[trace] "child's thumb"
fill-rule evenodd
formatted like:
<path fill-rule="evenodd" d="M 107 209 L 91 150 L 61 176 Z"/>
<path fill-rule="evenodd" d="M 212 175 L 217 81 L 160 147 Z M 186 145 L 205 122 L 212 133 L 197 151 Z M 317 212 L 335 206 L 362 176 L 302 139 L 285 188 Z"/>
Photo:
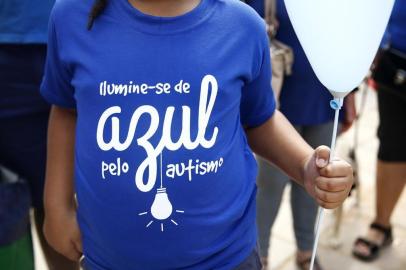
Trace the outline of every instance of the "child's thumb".
<path fill-rule="evenodd" d="M 329 147 L 322 145 L 324 146 L 319 146 L 315 151 L 316 162 L 316 166 L 321 169 L 328 165 L 328 163 L 330 155 L 330 149 Z"/>

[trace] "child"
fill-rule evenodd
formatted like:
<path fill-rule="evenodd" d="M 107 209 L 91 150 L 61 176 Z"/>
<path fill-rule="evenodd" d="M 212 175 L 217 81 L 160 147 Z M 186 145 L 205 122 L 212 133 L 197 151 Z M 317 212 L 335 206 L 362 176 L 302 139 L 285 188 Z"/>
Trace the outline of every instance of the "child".
<path fill-rule="evenodd" d="M 66 0 L 57 2 L 51 16 L 48 56 L 46 72 L 41 90 L 45 98 L 54 105 L 50 116 L 47 174 L 45 196 L 46 214 L 45 231 L 48 241 L 60 252 L 75 261 L 84 253 L 86 269 L 261 269 L 256 249 L 257 234 L 255 226 L 256 163 L 252 151 L 277 165 L 305 188 L 324 208 L 336 208 L 347 196 L 352 183 L 352 168 L 340 159 L 328 165 L 329 151 L 326 146 L 314 150 L 304 142 L 281 113 L 276 110 L 270 82 L 271 73 L 268 43 L 264 24 L 254 11 L 238 1 L 228 0 L 135 0 L 93 1 Z M 77 209 L 73 191 L 77 194 Z"/>

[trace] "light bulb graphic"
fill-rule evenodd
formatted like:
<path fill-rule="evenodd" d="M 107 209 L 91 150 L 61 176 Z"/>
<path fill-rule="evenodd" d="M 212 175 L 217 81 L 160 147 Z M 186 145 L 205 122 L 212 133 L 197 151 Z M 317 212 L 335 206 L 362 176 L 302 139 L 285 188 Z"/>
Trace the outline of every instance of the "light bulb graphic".
<path fill-rule="evenodd" d="M 168 219 L 173 213 L 173 208 L 172 204 L 169 200 L 169 198 L 165 188 L 163 187 L 162 156 L 162 151 L 160 157 L 160 164 L 161 170 L 160 174 L 161 182 L 160 188 L 158 188 L 154 200 L 152 204 L 150 214 L 157 220 L 161 221 L 160 223 L 161 232 L 164 232 L 164 224 L 162 221 Z M 150 227 L 154 222 L 154 220 L 150 220 L 146 226 L 146 228 Z M 176 226 L 180 225 L 173 219 L 169 221 Z M 182 210 L 175 210 L 176 213 L 184 214 L 186 212 Z M 140 216 L 148 215 L 148 211 L 137 214 Z"/>
<path fill-rule="evenodd" d="M 154 201 L 151 207 L 151 213 L 153 217 L 159 220 L 164 220 L 170 217 L 172 213 L 173 209 L 171 202 L 169 200 L 168 195 L 166 192 L 166 188 L 159 188 L 156 193 Z"/>

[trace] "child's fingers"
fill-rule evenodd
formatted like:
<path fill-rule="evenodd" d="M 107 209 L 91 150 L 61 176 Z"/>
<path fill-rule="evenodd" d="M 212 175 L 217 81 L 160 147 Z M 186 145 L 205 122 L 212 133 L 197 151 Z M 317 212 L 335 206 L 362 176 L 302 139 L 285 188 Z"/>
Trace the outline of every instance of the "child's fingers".
<path fill-rule="evenodd" d="M 319 174 L 322 176 L 331 178 L 336 177 L 344 177 L 349 176 L 353 174 L 352 168 L 346 161 L 342 160 L 335 160 L 330 163 L 326 166 L 322 168 L 319 170 Z"/>
<path fill-rule="evenodd" d="M 348 196 L 348 191 L 346 190 L 335 192 L 327 192 L 323 190 L 319 189 L 316 185 L 315 190 L 315 194 L 317 199 L 322 202 L 326 204 L 339 204 L 343 202 Z"/>
<path fill-rule="evenodd" d="M 320 176 L 316 178 L 315 185 L 321 190 L 328 192 L 338 192 L 348 190 L 350 189 L 352 184 L 346 177 L 328 178 Z"/>
<path fill-rule="evenodd" d="M 327 203 L 316 198 L 316 200 L 319 206 L 320 206 L 325 209 L 335 209 L 339 207 L 342 203 Z"/>

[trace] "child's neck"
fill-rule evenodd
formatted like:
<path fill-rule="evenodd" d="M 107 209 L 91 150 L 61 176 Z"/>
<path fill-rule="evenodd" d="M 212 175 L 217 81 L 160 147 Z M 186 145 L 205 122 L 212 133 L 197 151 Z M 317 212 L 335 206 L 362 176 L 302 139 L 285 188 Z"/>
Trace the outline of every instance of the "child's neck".
<path fill-rule="evenodd" d="M 181 15 L 186 13 L 194 9 L 199 4 L 201 0 L 128 0 L 130 4 L 142 12 L 150 15 L 164 17 L 172 17 Z"/>

